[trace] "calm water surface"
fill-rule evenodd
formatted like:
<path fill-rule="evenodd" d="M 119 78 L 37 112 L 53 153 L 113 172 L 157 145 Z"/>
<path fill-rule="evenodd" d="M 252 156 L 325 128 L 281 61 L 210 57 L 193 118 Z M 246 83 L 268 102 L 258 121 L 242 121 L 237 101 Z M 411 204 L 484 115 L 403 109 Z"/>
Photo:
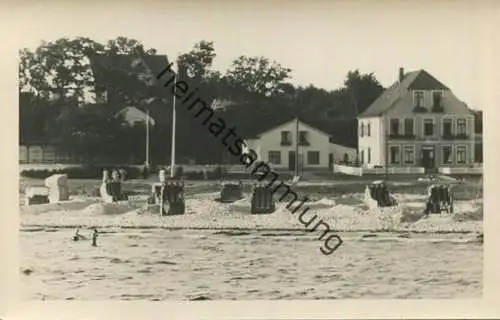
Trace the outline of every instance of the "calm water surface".
<path fill-rule="evenodd" d="M 227 299 L 247 300 L 259 299 L 423 298 L 481 298 L 483 250 L 482 244 L 468 242 L 470 235 L 442 235 L 432 234 L 413 236 L 409 239 L 401 238 L 396 234 L 380 233 L 373 237 L 363 239 L 360 233 L 341 234 L 344 244 L 331 256 L 324 256 L 320 251 L 321 242 L 316 239 L 318 235 L 305 232 L 266 232 L 182 231 L 130 229 L 100 235 L 97 247 L 91 247 L 90 241 L 72 242 L 73 229 L 54 229 L 42 231 L 21 232 L 21 268 L 33 270 L 32 274 L 21 273 L 23 299 L 49 300 L 54 299 L 96 300 L 107 299 L 123 300 L 138 299 L 154 300 Z M 90 231 L 84 230 L 81 234 L 90 235 Z"/>

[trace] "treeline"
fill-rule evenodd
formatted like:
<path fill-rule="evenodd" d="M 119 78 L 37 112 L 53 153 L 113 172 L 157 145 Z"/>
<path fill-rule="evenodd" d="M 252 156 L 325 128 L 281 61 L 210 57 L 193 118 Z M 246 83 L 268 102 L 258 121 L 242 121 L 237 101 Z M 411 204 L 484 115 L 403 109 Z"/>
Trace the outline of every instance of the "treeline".
<path fill-rule="evenodd" d="M 145 159 L 145 125 L 127 125 L 122 116 L 117 116 L 117 112 L 128 106 L 134 106 L 142 110 L 148 109 L 156 124 L 150 129 L 151 161 L 158 163 L 169 163 L 170 150 L 172 105 L 172 92 L 148 91 L 133 69 L 113 66 L 120 56 L 126 55 L 145 58 L 159 55 L 155 48 L 146 48 L 137 40 L 122 37 L 102 43 L 83 37 L 73 39 L 64 38 L 51 42 L 44 42 L 34 50 L 20 50 L 19 84 L 20 144 L 55 143 L 61 151 L 70 155 L 75 159 L 89 163 L 142 163 Z M 241 56 L 234 60 L 230 68 L 224 72 L 213 70 L 212 66 L 216 55 L 213 42 L 202 41 L 195 44 L 192 50 L 176 57 L 180 77 L 186 77 L 191 88 L 198 88 L 198 94 L 208 102 L 216 101 L 216 110 L 228 123 L 237 127 L 240 135 L 255 133 L 293 115 L 320 123 L 331 129 L 329 133 L 338 136 L 347 144 L 355 146 L 357 142 L 355 117 L 366 109 L 380 94 L 384 89 L 372 73 L 364 75 L 357 70 L 349 71 L 341 88 L 329 91 L 310 85 L 306 87 L 295 86 L 290 83 L 292 70 L 264 57 Z M 226 154 L 226 148 L 206 132 L 205 128 L 186 110 L 177 107 L 177 133 L 176 148 L 178 157 L 193 159 L 198 163 L 237 162 Z M 96 55 L 107 56 L 110 62 L 108 67 L 101 67 L 106 83 L 97 83 L 95 65 L 91 67 L 90 58 Z M 119 98 L 90 103 L 88 97 L 101 94 L 98 88 L 113 88 L 113 96 Z"/>

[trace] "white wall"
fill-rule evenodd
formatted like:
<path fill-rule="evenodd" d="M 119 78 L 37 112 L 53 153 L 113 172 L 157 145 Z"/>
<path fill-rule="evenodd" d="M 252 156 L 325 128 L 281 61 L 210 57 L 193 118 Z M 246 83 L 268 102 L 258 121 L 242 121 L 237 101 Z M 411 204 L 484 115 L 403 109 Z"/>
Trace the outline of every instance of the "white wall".
<path fill-rule="evenodd" d="M 364 166 L 369 167 L 376 165 L 384 165 L 385 163 L 384 142 L 385 136 L 383 132 L 383 119 L 380 117 L 373 117 L 369 118 L 362 118 L 358 119 L 358 145 L 359 159 L 361 162 L 361 151 L 364 151 Z M 369 164 L 367 160 L 368 149 L 370 149 L 371 157 Z M 360 134 L 361 133 L 362 123 L 365 129 L 363 136 L 362 138 Z M 367 135 L 367 127 L 370 123 L 370 136 Z"/>
<path fill-rule="evenodd" d="M 356 156 L 357 152 L 356 148 L 343 146 L 341 145 L 330 143 L 330 153 L 332 153 L 334 158 L 334 163 L 342 163 L 344 160 L 344 154 L 348 154 L 348 160 L 349 162 L 353 162 L 356 160 Z"/>
<path fill-rule="evenodd" d="M 334 152 L 334 162 L 342 159 L 344 153 L 348 153 L 350 158 L 355 157 L 355 149 L 329 143 L 329 135 L 306 124 L 299 122 L 299 131 L 307 131 L 309 146 L 303 146 L 299 145 L 299 157 L 303 163 L 305 168 L 328 168 L 329 164 L 329 154 Z M 281 151 L 281 164 L 273 166 L 277 168 L 288 168 L 289 164 L 289 151 L 295 151 L 296 133 L 296 119 L 261 134 L 259 139 L 253 139 L 247 140 L 249 147 L 255 151 L 259 151 L 263 161 L 269 162 L 269 151 Z M 307 155 L 309 151 L 319 151 L 320 155 L 319 164 L 316 165 L 308 163 Z M 289 131 L 291 135 L 291 146 L 281 146 L 281 131 Z"/>

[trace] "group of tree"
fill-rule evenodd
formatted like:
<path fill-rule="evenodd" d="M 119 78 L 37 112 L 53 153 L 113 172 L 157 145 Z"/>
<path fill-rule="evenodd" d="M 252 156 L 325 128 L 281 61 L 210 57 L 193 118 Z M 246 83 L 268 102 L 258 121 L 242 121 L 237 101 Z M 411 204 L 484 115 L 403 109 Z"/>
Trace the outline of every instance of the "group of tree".
<path fill-rule="evenodd" d="M 20 51 L 19 82 L 20 142 L 24 144 L 53 143 L 58 145 L 62 152 L 70 154 L 75 158 L 88 162 L 110 161 L 119 162 L 131 161 L 144 162 L 145 138 L 145 125 L 126 125 L 123 118 L 116 112 L 131 104 L 149 107 L 156 124 L 151 130 L 151 159 L 159 164 L 168 162 L 170 150 L 171 120 L 171 99 L 160 99 L 152 103 L 148 93 L 136 83 L 128 81 L 131 70 L 118 70 L 110 80 L 124 99 L 97 103 L 88 103 L 88 96 L 96 94 L 96 82 L 90 60 L 92 56 L 108 56 L 111 60 L 121 55 L 144 57 L 156 55 L 157 49 L 146 48 L 137 40 L 120 37 L 103 44 L 90 39 L 81 37 L 74 39 L 63 38 L 52 42 L 44 42 L 34 50 L 24 49 Z M 198 88 L 200 94 L 208 101 L 215 99 L 226 102 L 216 110 L 229 123 L 236 125 L 243 134 L 249 130 L 257 130 L 291 114 L 327 123 L 350 132 L 345 137 L 347 143 L 356 144 L 356 116 L 367 108 L 380 94 L 384 89 L 372 73 L 364 74 L 356 70 L 348 72 L 342 87 L 330 91 L 310 85 L 306 87 L 296 86 L 290 83 L 292 70 L 264 57 L 241 56 L 235 59 L 230 67 L 224 72 L 212 69 L 216 56 L 213 42 L 202 41 L 195 44 L 192 50 L 175 58 L 179 69 L 179 77 L 188 77 L 190 86 Z M 224 146 L 207 134 L 206 130 L 185 110 L 180 109 L 177 118 L 177 152 L 180 157 L 194 158 L 199 163 L 220 162 L 224 154 Z"/>

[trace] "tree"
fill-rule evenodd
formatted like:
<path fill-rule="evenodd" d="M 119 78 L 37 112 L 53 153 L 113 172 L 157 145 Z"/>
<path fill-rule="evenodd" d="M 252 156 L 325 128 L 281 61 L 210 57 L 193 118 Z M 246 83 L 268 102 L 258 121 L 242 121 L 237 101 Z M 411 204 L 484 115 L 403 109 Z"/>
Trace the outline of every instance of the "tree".
<path fill-rule="evenodd" d="M 198 82 L 207 77 L 208 75 L 214 59 L 216 56 L 214 46 L 212 41 L 206 41 L 202 40 L 194 45 L 193 49 L 189 52 L 181 55 L 177 58 L 177 62 L 179 66 L 179 69 L 183 68 L 186 72 L 189 77 L 193 79 L 197 79 Z"/>
<path fill-rule="evenodd" d="M 105 46 L 88 38 L 79 37 L 75 39 L 62 38 L 52 42 L 43 42 L 34 52 L 27 49 L 20 50 L 20 62 L 19 79 L 21 90 L 33 92 L 44 99 L 63 100 L 75 100 L 83 104 L 87 92 L 94 92 L 94 79 L 88 56 L 96 54 L 114 56 L 121 54 L 134 54 L 141 52 L 148 54 L 153 54 L 157 51 L 153 49 L 145 50 L 142 44 L 136 40 L 123 37 L 108 41 Z"/>
<path fill-rule="evenodd" d="M 291 69 L 283 67 L 275 61 L 271 62 L 266 57 L 251 57 L 241 56 L 233 61 L 231 68 L 227 71 L 226 76 L 228 82 L 234 89 L 238 89 L 241 96 L 244 91 L 248 93 L 266 96 L 273 96 L 282 93 L 283 86 L 290 77 Z"/>
<path fill-rule="evenodd" d="M 345 90 L 345 94 L 348 95 L 353 111 L 353 116 L 356 116 L 365 111 L 375 100 L 383 92 L 384 88 L 376 78 L 373 73 L 365 74 L 361 74 L 358 69 L 353 71 L 349 71 L 344 82 Z"/>
<path fill-rule="evenodd" d="M 120 158 L 123 160 L 129 150 L 127 149 L 127 145 L 122 142 L 127 139 L 123 117 L 118 116 L 109 109 L 99 105 L 89 105 L 82 108 L 76 108 L 68 112 L 62 113 L 53 126 L 58 135 L 52 141 L 60 146 L 62 150 L 78 157 L 86 163 L 105 162 L 111 162 Z"/>

